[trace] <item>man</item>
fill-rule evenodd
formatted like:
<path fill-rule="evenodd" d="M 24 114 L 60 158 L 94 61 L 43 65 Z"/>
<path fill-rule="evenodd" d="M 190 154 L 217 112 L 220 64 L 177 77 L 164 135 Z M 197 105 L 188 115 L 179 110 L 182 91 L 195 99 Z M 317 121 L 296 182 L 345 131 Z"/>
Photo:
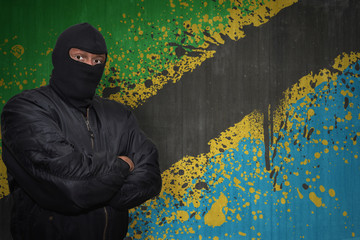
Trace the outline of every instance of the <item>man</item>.
<path fill-rule="evenodd" d="M 25 91 L 12 98 L 5 106 L 1 117 L 3 160 L 7 166 L 10 189 L 14 200 L 11 223 L 11 230 L 14 240 L 35 239 L 39 240 L 72 239 L 76 240 L 107 239 L 123 239 L 127 233 L 128 223 L 128 209 L 137 206 L 160 192 L 161 184 L 157 150 L 151 141 L 140 130 L 132 113 L 122 104 L 95 96 L 95 90 L 102 76 L 107 56 L 107 50 L 104 38 L 96 29 L 87 23 L 71 26 L 59 36 L 52 55 L 53 70 L 49 85 L 36 89 Z"/>

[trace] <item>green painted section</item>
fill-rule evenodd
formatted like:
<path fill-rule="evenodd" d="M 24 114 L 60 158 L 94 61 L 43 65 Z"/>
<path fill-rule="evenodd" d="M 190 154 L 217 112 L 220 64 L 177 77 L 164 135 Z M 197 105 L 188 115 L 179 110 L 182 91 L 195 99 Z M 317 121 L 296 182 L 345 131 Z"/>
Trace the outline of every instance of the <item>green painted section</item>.
<path fill-rule="evenodd" d="M 242 11 L 244 15 L 257 9 L 265 1 L 244 1 L 239 4 L 232 1 L 219 2 L 213 1 L 165 1 L 161 0 L 133 1 L 108 1 L 104 2 L 94 1 L 51 1 L 39 0 L 37 1 L 3 1 L 0 10 L 0 19 L 3 24 L 0 35 L 0 67 L 1 71 L 0 82 L 0 109 L 9 98 L 22 90 L 38 87 L 47 83 L 52 70 L 51 53 L 59 34 L 69 26 L 82 22 L 88 22 L 101 30 L 107 42 L 110 57 L 112 58 L 111 69 L 103 78 L 98 94 L 102 95 L 102 89 L 116 87 L 125 82 L 125 86 L 130 89 L 134 88 L 135 84 L 142 83 L 151 78 L 167 71 L 168 64 L 177 62 L 185 55 L 200 47 L 206 42 L 204 35 L 211 35 L 215 32 L 222 32 L 218 25 L 227 26 L 229 10 L 235 6 Z M 201 26 L 203 31 L 194 32 L 188 30 L 195 24 Z M 217 16 L 222 19 L 219 21 L 207 21 Z M 119 93 L 124 94 L 127 89 L 121 89 Z"/>

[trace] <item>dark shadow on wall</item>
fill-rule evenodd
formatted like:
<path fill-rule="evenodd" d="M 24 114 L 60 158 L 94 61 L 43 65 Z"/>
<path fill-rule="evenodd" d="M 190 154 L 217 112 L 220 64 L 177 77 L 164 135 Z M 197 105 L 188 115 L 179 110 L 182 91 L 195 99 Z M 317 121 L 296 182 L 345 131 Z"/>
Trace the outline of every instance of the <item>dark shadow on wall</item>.
<path fill-rule="evenodd" d="M 157 144 L 160 154 L 160 163 L 163 171 L 186 155 L 195 156 L 209 151 L 208 141 L 216 137 L 223 131 L 241 121 L 243 117 L 256 109 L 265 112 L 270 103 L 274 109 L 283 97 L 283 92 L 294 84 L 302 77 L 312 72 L 317 73 L 323 68 L 331 69 L 335 58 L 343 52 L 360 51 L 360 1 L 330 1 L 326 0 L 320 1 L 305 0 L 285 9 L 267 23 L 259 27 L 249 26 L 244 29 L 246 37 L 238 41 L 225 38 L 225 44 L 215 47 L 216 53 L 214 58 L 208 59 L 199 67 L 192 72 L 186 73 L 177 84 L 167 84 L 160 92 L 134 111 L 143 129 Z"/>

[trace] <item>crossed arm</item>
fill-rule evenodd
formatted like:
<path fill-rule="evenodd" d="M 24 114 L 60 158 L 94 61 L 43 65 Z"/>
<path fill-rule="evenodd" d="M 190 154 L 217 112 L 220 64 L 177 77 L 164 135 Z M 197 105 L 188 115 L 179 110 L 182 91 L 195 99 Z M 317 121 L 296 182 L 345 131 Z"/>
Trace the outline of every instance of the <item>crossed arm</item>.
<path fill-rule="evenodd" d="M 133 171 L 135 166 L 134 165 L 133 161 L 129 158 L 126 156 L 118 156 L 118 158 L 126 162 L 129 166 L 129 171 L 131 172 Z"/>
<path fill-rule="evenodd" d="M 88 154 L 66 139 L 56 123 L 51 117 L 46 109 L 25 98 L 18 98 L 9 102 L 3 109 L 2 120 L 3 159 L 10 173 L 18 184 L 22 188 L 43 208 L 60 212 L 74 214 L 101 206 L 109 205 L 119 209 L 131 208 L 140 204 L 158 193 L 161 188 L 161 179 L 157 161 L 157 151 L 153 144 L 145 137 L 137 126 L 136 121 L 130 124 L 128 156 L 118 156 L 105 151 Z"/>

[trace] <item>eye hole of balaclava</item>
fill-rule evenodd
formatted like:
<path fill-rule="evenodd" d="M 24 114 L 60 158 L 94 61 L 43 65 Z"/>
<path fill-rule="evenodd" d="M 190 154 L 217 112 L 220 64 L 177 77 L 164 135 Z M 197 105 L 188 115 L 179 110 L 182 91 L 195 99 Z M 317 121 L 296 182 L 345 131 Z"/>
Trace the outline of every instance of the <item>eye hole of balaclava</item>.
<path fill-rule="evenodd" d="M 70 48 L 77 48 L 90 53 L 97 54 L 107 54 L 106 42 L 100 32 L 88 23 L 82 23 L 70 27 L 63 32 L 59 37 L 57 41 L 52 55 L 53 69 L 50 81 L 50 85 L 61 98 L 68 103 L 82 112 L 86 112 L 86 108 L 90 105 L 95 94 L 96 87 L 101 79 L 104 69 L 106 63 L 97 64 L 92 66 L 75 60 L 70 57 L 69 52 Z"/>
<path fill-rule="evenodd" d="M 105 62 L 106 58 L 106 54 L 95 54 L 76 48 L 72 48 L 69 50 L 69 54 L 70 58 L 76 61 L 81 62 L 86 64 L 91 65 L 101 64 Z"/>

